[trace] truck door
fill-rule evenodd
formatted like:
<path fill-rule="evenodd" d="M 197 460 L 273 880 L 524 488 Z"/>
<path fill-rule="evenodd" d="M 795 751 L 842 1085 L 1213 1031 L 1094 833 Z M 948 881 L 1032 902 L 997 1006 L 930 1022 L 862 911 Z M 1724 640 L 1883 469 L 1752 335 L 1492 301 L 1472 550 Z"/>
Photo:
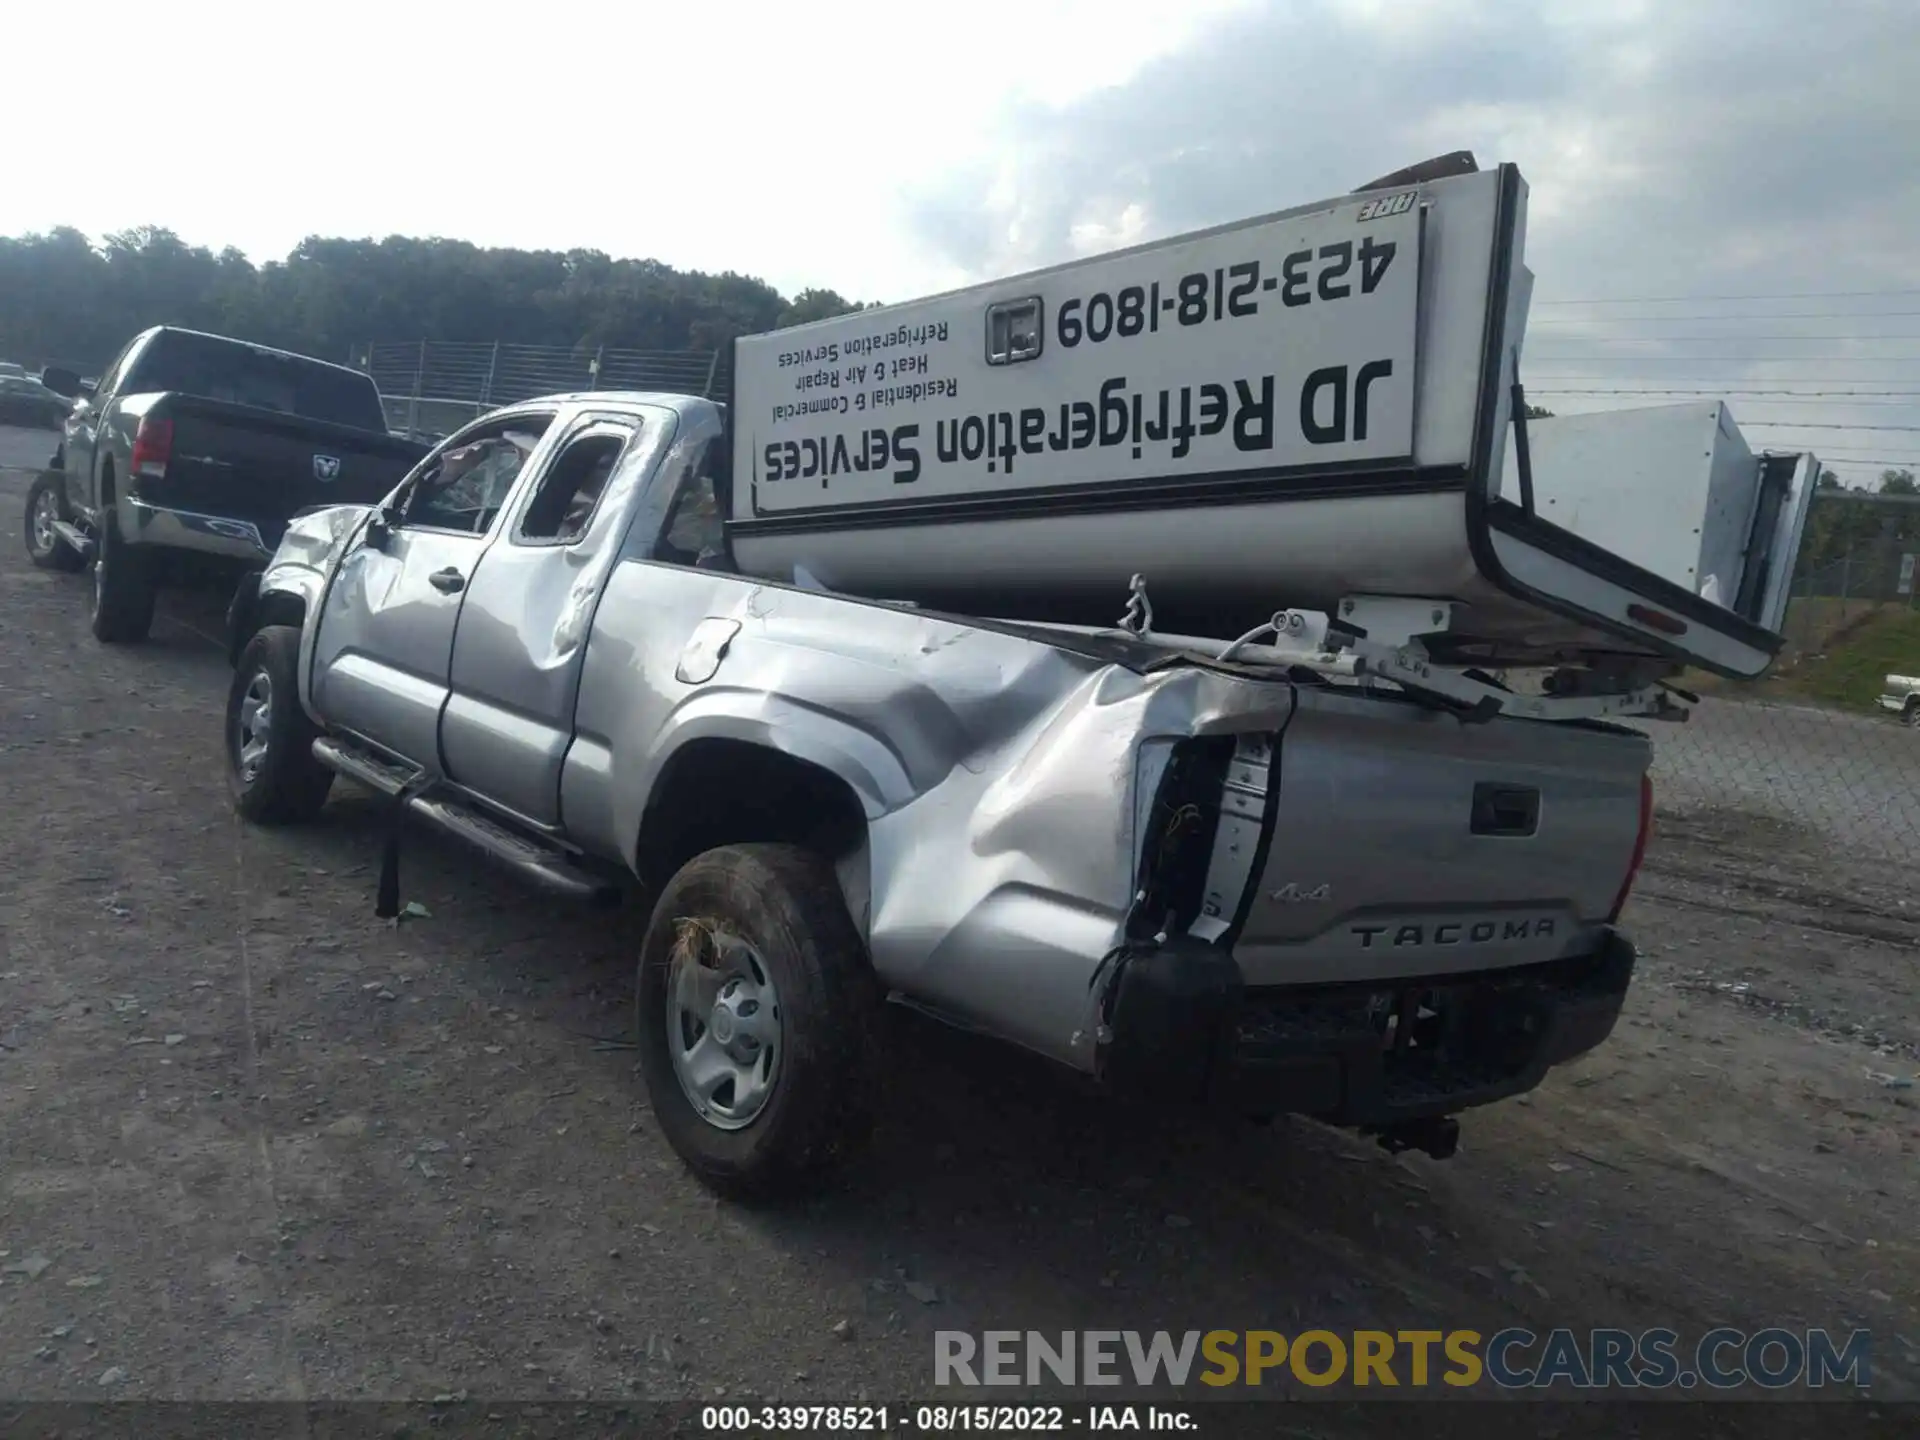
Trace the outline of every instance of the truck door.
<path fill-rule="evenodd" d="M 468 586 L 451 660 L 450 693 L 440 731 L 447 776 L 537 825 L 558 825 L 560 774 L 570 740 L 591 609 L 621 539 L 624 500 L 647 467 L 658 427 L 632 414 L 587 413 L 571 424 L 548 453 L 549 457 L 516 498 L 500 539 L 485 552 Z"/>
<path fill-rule="evenodd" d="M 128 343 L 96 383 L 93 394 L 77 396 L 63 425 L 62 460 L 69 511 L 93 519 L 96 507 L 98 452 L 102 418 L 111 405 L 122 380 L 129 375 L 137 358 L 136 353 L 152 332 L 144 332 Z"/>
<path fill-rule="evenodd" d="M 362 540 L 345 556 L 329 593 L 314 643 L 312 690 L 317 708 L 335 725 L 358 734 L 427 770 L 442 773 L 438 733 L 457 621 L 469 581 L 494 534 L 513 486 L 554 416 L 547 411 L 492 420 L 460 432 L 435 453 L 404 487 L 401 513 L 381 542 Z"/>

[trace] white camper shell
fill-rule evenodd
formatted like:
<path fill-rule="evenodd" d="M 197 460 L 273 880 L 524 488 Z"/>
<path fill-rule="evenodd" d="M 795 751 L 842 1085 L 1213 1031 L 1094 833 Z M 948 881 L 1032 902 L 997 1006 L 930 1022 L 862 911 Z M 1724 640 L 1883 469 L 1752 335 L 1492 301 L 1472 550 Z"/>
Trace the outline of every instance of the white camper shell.
<path fill-rule="evenodd" d="M 923 300 L 737 340 L 733 360 L 730 543 L 743 572 L 855 594 L 1037 622 L 1112 626 L 1139 575 L 1163 631 L 1232 637 L 1293 606 L 1348 618 L 1385 614 L 1380 596 L 1434 602 L 1424 652 L 1451 666 L 1635 668 L 1643 676 L 1695 666 L 1731 677 L 1757 677 L 1771 662 L 1817 466 L 1809 456 L 1753 456 L 1719 405 L 1525 422 L 1518 377 L 1532 276 L 1521 264 L 1527 190 L 1516 168 L 1399 184 Z"/>

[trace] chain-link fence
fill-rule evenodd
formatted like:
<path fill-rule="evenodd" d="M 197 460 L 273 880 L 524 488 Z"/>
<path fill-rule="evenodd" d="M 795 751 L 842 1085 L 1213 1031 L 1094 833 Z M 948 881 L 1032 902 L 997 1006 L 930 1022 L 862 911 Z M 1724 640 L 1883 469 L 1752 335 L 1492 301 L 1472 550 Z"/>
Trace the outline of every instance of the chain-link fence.
<path fill-rule="evenodd" d="M 1782 629 L 1786 643 L 1770 674 L 1758 684 L 1702 684 L 1703 698 L 1685 724 L 1649 726 L 1656 748 L 1655 784 L 1663 812 L 1709 811 L 1797 837 L 1807 854 L 1845 861 L 1900 862 L 1920 849 L 1920 609 L 1915 609 L 1915 558 L 1920 542 L 1908 537 L 1905 515 L 1920 521 L 1920 508 L 1887 506 L 1865 497 L 1823 496 L 1815 506 L 1850 519 L 1871 510 L 1896 517 L 1831 561 L 1806 551 Z M 1912 704 L 1909 700 L 1900 676 L 1915 676 Z"/>
<path fill-rule="evenodd" d="M 405 341 L 368 343 L 357 357 L 381 391 L 391 428 L 417 438 L 440 437 L 491 409 L 541 395 L 592 390 L 647 390 L 699 395 L 724 401 L 727 377 L 719 351 L 651 351 L 610 348 L 552 347 L 482 342 Z"/>

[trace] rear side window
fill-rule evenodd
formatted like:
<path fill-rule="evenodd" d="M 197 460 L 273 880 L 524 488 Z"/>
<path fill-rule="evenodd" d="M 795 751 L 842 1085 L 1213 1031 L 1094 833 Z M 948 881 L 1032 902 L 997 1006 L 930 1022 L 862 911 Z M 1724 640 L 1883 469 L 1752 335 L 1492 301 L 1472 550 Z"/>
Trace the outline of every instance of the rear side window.
<path fill-rule="evenodd" d="M 370 378 L 356 371 L 216 337 L 164 330 L 145 348 L 119 388 L 128 392 L 171 391 L 382 433 L 388 428 L 377 391 Z"/>
<path fill-rule="evenodd" d="M 724 519 L 718 498 L 721 488 L 716 479 L 731 467 L 730 449 L 724 439 L 709 440 L 701 457 L 691 464 L 656 547 L 656 558 L 675 564 L 706 567 L 726 563 L 726 545 Z"/>
<path fill-rule="evenodd" d="M 580 538 L 596 510 L 617 463 L 634 432 L 627 426 L 606 422 L 595 424 L 566 442 L 538 482 L 539 487 L 528 504 L 519 529 L 519 538 L 527 541 L 569 544 Z"/>

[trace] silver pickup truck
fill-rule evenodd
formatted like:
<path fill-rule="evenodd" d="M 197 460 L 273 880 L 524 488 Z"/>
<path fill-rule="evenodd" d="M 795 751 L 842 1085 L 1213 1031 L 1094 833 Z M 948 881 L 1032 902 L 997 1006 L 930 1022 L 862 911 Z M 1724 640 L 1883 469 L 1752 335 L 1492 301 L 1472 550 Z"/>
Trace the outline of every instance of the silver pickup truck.
<path fill-rule="evenodd" d="M 738 574 L 723 521 L 733 463 L 723 409 L 689 397 L 587 393 L 529 402 L 492 414 L 446 440 L 381 505 L 324 508 L 294 518 L 269 568 L 234 599 L 226 746 L 234 804 L 250 821 L 295 822 L 315 815 L 339 774 L 389 797 L 396 818 L 378 903 L 398 906 L 398 816 L 428 820 L 555 892 L 587 898 L 636 890 L 652 908 L 637 972 L 638 1054 L 660 1127 L 691 1168 L 716 1189 L 753 1194 L 802 1182 L 861 1137 L 876 1088 L 876 1014 L 889 999 L 1040 1053 L 1120 1094 L 1260 1117 L 1299 1112 L 1440 1156 L 1452 1152 L 1458 1110 L 1518 1094 L 1609 1035 L 1636 960 L 1616 924 L 1648 837 L 1650 742 L 1600 717 L 1550 723 L 1436 694 L 1399 649 L 1407 685 L 1380 685 L 1334 655 L 1314 616 L 1277 616 L 1274 641 L 1219 653 L 1141 625 L 1103 631 L 962 616 Z"/>

